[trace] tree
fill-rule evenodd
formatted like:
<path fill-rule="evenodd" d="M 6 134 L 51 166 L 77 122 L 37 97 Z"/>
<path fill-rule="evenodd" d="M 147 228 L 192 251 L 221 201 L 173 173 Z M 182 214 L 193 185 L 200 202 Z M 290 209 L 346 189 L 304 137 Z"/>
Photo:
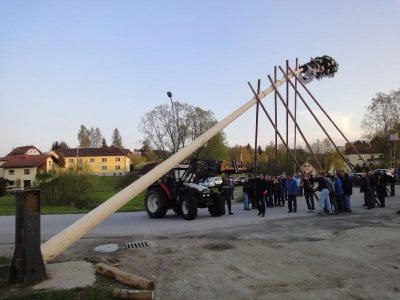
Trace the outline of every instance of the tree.
<path fill-rule="evenodd" d="M 225 140 L 225 135 L 221 132 L 216 135 L 207 142 L 199 151 L 199 158 L 205 159 L 220 160 L 220 161 L 229 159 L 228 158 L 228 152 Z"/>
<path fill-rule="evenodd" d="M 70 147 L 65 143 L 67 142 L 62 141 L 60 142 L 57 141 L 53 142 L 51 149 L 53 151 L 55 151 L 59 149 L 67 149 Z"/>
<path fill-rule="evenodd" d="M 104 148 L 108 147 L 107 144 L 106 140 L 103 136 L 102 141 L 101 145 L 102 143 L 101 147 Z"/>
<path fill-rule="evenodd" d="M 362 128 L 363 126 L 365 137 L 372 138 L 377 135 L 382 135 L 386 137 L 393 131 L 400 122 L 400 89 L 391 91 L 389 94 L 381 93 L 377 93 L 375 97 L 372 99 L 371 104 L 367 106 L 367 110 L 364 114 L 362 122 Z"/>
<path fill-rule="evenodd" d="M 162 153 L 165 159 L 171 153 L 176 153 L 179 149 L 184 147 L 195 139 L 215 124 L 216 120 L 212 112 L 203 110 L 201 108 L 192 106 L 186 103 L 181 103 L 177 101 L 171 106 L 166 104 L 156 106 L 152 111 L 148 112 L 142 117 L 141 122 L 140 130 L 144 135 L 149 144 L 157 150 Z M 213 143 L 207 143 L 210 145 Z"/>
<path fill-rule="evenodd" d="M 57 152 L 57 153 L 59 156 L 58 161 L 57 163 L 60 168 L 64 168 L 66 163 L 64 155 L 61 153 Z"/>
<path fill-rule="evenodd" d="M 122 142 L 122 138 L 120 134 L 118 129 L 116 128 L 115 128 L 112 135 L 112 146 L 118 148 L 123 148 Z"/>
<path fill-rule="evenodd" d="M 103 145 L 102 144 L 103 137 L 99 128 L 97 127 L 94 129 L 92 126 L 89 133 L 90 147 L 95 148 L 99 148 Z"/>
<path fill-rule="evenodd" d="M 88 148 L 90 145 L 90 133 L 88 129 L 83 125 L 81 125 L 78 133 L 78 137 L 79 147 L 84 148 Z"/>

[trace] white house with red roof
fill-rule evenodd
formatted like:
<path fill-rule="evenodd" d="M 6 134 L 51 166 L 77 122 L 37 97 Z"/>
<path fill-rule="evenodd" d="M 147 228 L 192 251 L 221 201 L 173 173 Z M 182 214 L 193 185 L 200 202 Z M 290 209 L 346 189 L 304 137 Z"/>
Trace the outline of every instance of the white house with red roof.
<path fill-rule="evenodd" d="M 36 175 L 48 172 L 52 169 L 57 167 L 56 163 L 58 158 L 57 154 L 53 152 L 43 153 L 34 146 L 22 146 L 14 149 L 6 156 L 0 158 L 0 178 L 8 179 L 10 188 L 17 189 L 24 189 L 32 187 L 36 179 Z"/>

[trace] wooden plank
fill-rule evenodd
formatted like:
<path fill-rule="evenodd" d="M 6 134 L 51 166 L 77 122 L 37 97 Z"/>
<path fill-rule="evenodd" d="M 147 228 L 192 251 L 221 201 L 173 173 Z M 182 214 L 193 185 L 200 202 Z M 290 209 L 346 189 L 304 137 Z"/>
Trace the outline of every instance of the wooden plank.
<path fill-rule="evenodd" d="M 96 272 L 98 273 L 114 279 L 129 286 L 140 289 L 149 290 L 154 290 L 154 282 L 146 279 L 142 277 L 129 273 L 117 268 L 103 263 L 96 264 Z"/>
<path fill-rule="evenodd" d="M 154 291 L 150 290 L 139 290 L 123 289 L 115 288 L 113 291 L 113 297 L 115 298 L 134 299 L 153 299 L 154 297 Z"/>

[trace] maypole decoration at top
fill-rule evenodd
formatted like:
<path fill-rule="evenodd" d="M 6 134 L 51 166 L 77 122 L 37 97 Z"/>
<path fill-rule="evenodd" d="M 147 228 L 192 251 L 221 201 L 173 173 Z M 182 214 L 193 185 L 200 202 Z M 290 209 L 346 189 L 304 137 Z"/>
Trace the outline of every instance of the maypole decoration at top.
<path fill-rule="evenodd" d="M 334 77 L 338 69 L 339 64 L 330 56 L 324 55 L 324 56 L 313 58 L 306 64 L 300 66 L 301 71 L 299 77 L 302 82 L 306 84 L 310 82 L 315 78 L 319 80 L 325 77 Z"/>

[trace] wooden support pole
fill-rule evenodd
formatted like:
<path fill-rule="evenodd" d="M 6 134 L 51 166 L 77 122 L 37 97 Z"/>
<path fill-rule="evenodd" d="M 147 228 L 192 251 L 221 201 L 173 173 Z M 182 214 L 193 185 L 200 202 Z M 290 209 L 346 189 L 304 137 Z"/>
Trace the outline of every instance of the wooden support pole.
<path fill-rule="evenodd" d="M 44 243 L 41 247 L 42 254 L 44 262 L 46 263 L 52 260 L 96 226 L 136 196 L 178 164 L 188 157 L 195 151 L 205 144 L 213 137 L 257 103 L 256 97 L 254 97 L 201 135 L 190 144 L 182 149 L 140 178 L 85 215 L 74 223 Z M 301 72 L 301 68 L 276 82 L 275 86 L 278 87 L 287 81 L 287 78 L 291 78 Z M 258 99 L 262 99 L 275 89 L 271 86 L 257 94 Z"/>
<path fill-rule="evenodd" d="M 96 266 L 96 272 L 98 273 L 114 279 L 129 286 L 139 289 L 150 290 L 154 290 L 154 282 L 133 274 L 128 273 L 122 270 L 112 266 L 102 263 L 98 263 Z"/>

